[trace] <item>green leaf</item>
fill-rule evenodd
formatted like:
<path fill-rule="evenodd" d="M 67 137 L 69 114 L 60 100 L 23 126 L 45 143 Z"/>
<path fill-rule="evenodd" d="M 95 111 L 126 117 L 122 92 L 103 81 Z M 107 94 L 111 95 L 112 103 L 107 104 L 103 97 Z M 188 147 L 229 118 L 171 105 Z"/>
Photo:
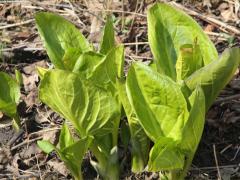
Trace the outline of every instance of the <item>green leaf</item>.
<path fill-rule="evenodd" d="M 93 73 L 98 65 L 103 61 L 104 57 L 104 56 L 98 53 L 96 53 L 91 51 L 89 52 L 83 53 L 76 62 L 74 68 L 73 67 L 73 72 L 79 73 L 83 77 L 86 79 L 88 79 Z"/>
<path fill-rule="evenodd" d="M 56 69 L 57 70 L 52 70 L 45 73 L 44 77 L 41 81 L 39 89 L 39 95 L 40 99 L 55 111 L 61 115 L 68 120 L 71 121 L 76 129 L 81 132 L 85 132 L 85 130 L 81 129 L 80 123 L 85 115 L 89 102 L 87 90 L 80 79 L 78 75 L 70 72 Z"/>
<path fill-rule="evenodd" d="M 61 150 L 73 144 L 74 142 L 74 140 L 68 127 L 66 123 L 65 122 L 61 129 L 60 137 L 59 138 L 59 142 L 60 148 Z"/>
<path fill-rule="evenodd" d="M 154 71 L 149 67 L 140 63 L 135 63 L 131 68 L 128 74 L 127 81 L 127 94 L 131 104 L 140 122 L 146 133 L 152 141 L 156 142 L 159 137 L 164 136 L 168 136 L 174 138 L 175 140 L 180 138 L 181 133 L 181 129 L 184 125 L 188 117 L 188 113 L 187 104 L 183 95 L 181 91 L 181 86 L 176 83 L 172 80 L 166 76 L 164 76 Z"/>
<path fill-rule="evenodd" d="M 82 51 L 77 48 L 70 48 L 66 49 L 65 53 L 62 59 L 64 66 L 66 70 L 72 71 L 76 63 L 76 62 L 82 53 Z"/>
<path fill-rule="evenodd" d="M 110 92 L 99 88 L 93 85 L 91 82 L 83 81 L 80 79 L 79 75 L 68 71 L 60 70 L 52 70 L 47 72 L 41 82 L 39 89 L 40 99 L 55 111 L 62 115 L 66 119 L 72 122 L 74 126 L 78 131 L 83 138 L 86 135 L 92 135 L 98 133 L 104 134 L 111 131 L 114 124 L 113 119 L 120 114 L 116 101 Z"/>
<path fill-rule="evenodd" d="M 114 46 L 115 48 L 115 41 L 114 32 L 114 28 L 112 18 L 110 14 L 108 17 L 107 15 L 107 19 L 104 29 L 102 39 L 100 47 L 100 53 L 105 54 L 107 54 Z"/>
<path fill-rule="evenodd" d="M 104 59 L 96 68 L 96 69 L 93 74 L 90 78 L 90 80 L 98 86 L 106 89 L 110 89 L 111 91 L 116 92 L 116 81 L 117 77 L 122 77 L 124 72 L 123 73 L 124 57 L 124 47 L 121 45 L 114 48 L 106 55 Z"/>
<path fill-rule="evenodd" d="M 185 82 L 188 88 L 192 91 L 199 85 L 202 87 L 204 94 L 206 98 L 206 110 L 208 110 L 222 89 L 226 86 L 233 76 L 236 71 L 240 61 L 240 49 L 238 48 L 231 48 L 233 49 L 229 49 L 225 50 L 219 59 L 211 62 L 211 63 L 200 69 L 195 72 L 185 80 Z"/>
<path fill-rule="evenodd" d="M 125 111 L 129 125 L 131 136 L 131 142 L 132 148 L 131 152 L 132 158 L 132 171 L 135 172 L 142 172 L 145 167 L 147 163 L 148 159 L 148 155 L 150 147 L 150 141 L 140 124 L 132 107 L 127 96 L 126 87 L 126 82 L 119 79 L 118 82 L 118 88 L 120 99 Z"/>
<path fill-rule="evenodd" d="M 170 138 L 162 137 L 160 138 L 159 138 L 157 142 L 156 142 L 151 150 L 148 165 L 148 170 L 151 171 L 173 170 L 175 170 L 182 169 L 184 165 L 184 156 L 182 152 L 177 148 L 177 142 Z"/>
<path fill-rule="evenodd" d="M 203 67 L 202 55 L 198 44 L 195 43 L 194 45 L 188 44 L 184 45 L 180 47 L 180 51 L 179 56 L 177 60 L 176 67 L 177 76 L 177 80 L 182 80 L 186 78 L 192 74 L 194 72 L 202 67 Z"/>
<path fill-rule="evenodd" d="M 213 44 L 209 39 L 207 35 L 203 32 L 202 28 L 189 16 L 183 12 L 172 7 L 166 4 L 161 3 L 157 3 L 149 9 L 147 17 L 148 17 L 148 36 L 151 49 L 155 60 L 157 65 L 158 71 L 169 76 L 175 80 L 176 76 L 175 65 L 180 51 L 180 47 L 185 44 L 194 44 L 196 37 L 200 49 L 202 53 L 204 65 L 209 63 L 217 58 L 217 52 Z"/>
<path fill-rule="evenodd" d="M 2 72 L 0 72 L 0 111 L 13 118 L 15 118 L 17 115 L 17 103 L 19 102 L 20 96 L 20 88 L 17 82 L 10 76 L 6 73 Z"/>
<path fill-rule="evenodd" d="M 87 87 L 88 91 L 89 99 L 89 103 L 86 115 L 82 121 L 80 122 L 82 127 L 88 134 L 102 136 L 110 132 L 117 131 L 119 130 L 115 129 L 115 124 L 119 124 L 118 123 L 120 119 L 119 117 L 120 113 L 119 105 L 116 100 L 109 91 L 99 88 L 89 83 Z"/>
<path fill-rule="evenodd" d="M 19 70 L 15 69 L 15 74 L 16 80 L 19 85 L 19 86 L 23 85 L 23 78 L 21 72 Z"/>
<path fill-rule="evenodd" d="M 188 120 L 183 130 L 182 140 L 180 148 L 183 149 L 193 153 L 195 153 L 196 150 L 202 135 L 203 130 L 204 126 L 205 118 L 205 99 L 203 91 L 200 86 L 197 86 L 197 87 L 193 92 L 189 98 L 189 101 L 191 105 L 191 108 Z"/>
<path fill-rule="evenodd" d="M 77 49 L 81 52 L 85 52 L 91 50 L 89 44 L 85 38 L 79 30 L 71 23 L 62 17 L 51 13 L 43 12 L 39 12 L 35 17 L 39 33 L 43 41 L 50 59 L 55 66 L 55 67 L 60 69 L 64 69 L 66 68 L 64 64 L 63 59 L 64 55 L 70 57 L 69 52 L 71 48 Z"/>
<path fill-rule="evenodd" d="M 72 163 L 74 163 L 76 166 L 81 167 L 81 163 L 83 158 L 93 139 L 93 137 L 86 137 L 77 141 L 69 146 L 68 146 L 62 150 L 61 151 L 63 155 L 64 155 L 66 159 Z"/>
<path fill-rule="evenodd" d="M 37 67 L 37 71 L 40 78 L 40 79 L 44 79 L 43 78 L 45 74 L 45 73 L 49 70 L 41 67 Z"/>
<path fill-rule="evenodd" d="M 37 141 L 37 143 L 40 149 L 42 149 L 45 153 L 49 154 L 50 153 L 56 149 L 55 146 L 48 141 L 46 140 L 40 140 L 42 141 Z"/>
<path fill-rule="evenodd" d="M 91 137 L 85 137 L 68 146 L 64 147 L 64 149 L 59 149 L 57 148 L 52 144 L 48 141 L 43 140 L 37 142 L 38 146 L 46 153 L 51 153 L 54 149 L 60 157 L 61 160 L 64 161 L 65 164 L 70 171 L 76 180 L 77 179 L 82 180 L 81 169 L 82 160 L 85 154 L 91 143 L 93 138 Z M 66 128 L 67 126 L 66 126 L 62 128 Z M 64 130 L 66 133 L 66 129 Z M 66 143 L 65 141 L 65 145 L 67 145 Z"/>

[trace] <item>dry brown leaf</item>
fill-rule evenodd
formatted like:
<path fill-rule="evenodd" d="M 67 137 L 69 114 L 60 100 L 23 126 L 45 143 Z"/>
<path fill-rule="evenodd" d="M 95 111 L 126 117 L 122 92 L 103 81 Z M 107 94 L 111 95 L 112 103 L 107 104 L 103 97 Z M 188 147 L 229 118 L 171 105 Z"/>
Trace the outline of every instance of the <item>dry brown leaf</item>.
<path fill-rule="evenodd" d="M 10 161 L 12 159 L 10 149 L 8 148 L 2 147 L 4 148 L 0 148 L 0 170 L 6 168 L 7 165 Z"/>
<path fill-rule="evenodd" d="M 27 159 L 33 156 L 34 155 L 42 152 L 37 145 L 38 144 L 33 143 L 29 146 L 26 146 L 25 149 L 22 150 L 20 154 L 20 158 L 23 159 Z"/>
<path fill-rule="evenodd" d="M 44 132 L 43 136 L 43 140 L 47 140 L 51 142 L 53 144 L 55 144 L 57 139 L 57 133 L 60 131 L 58 130 L 52 130 Z"/>
<path fill-rule="evenodd" d="M 208 24 L 204 29 L 205 32 L 214 32 L 215 26 L 211 24 Z"/>
<path fill-rule="evenodd" d="M 223 19 L 224 22 L 228 22 L 237 20 L 237 17 L 234 11 L 234 5 L 230 3 L 228 3 L 224 2 L 220 4 L 218 8 L 218 9 L 221 13 L 221 15 Z"/>
<path fill-rule="evenodd" d="M 49 160 L 47 163 L 48 165 L 58 172 L 66 177 L 69 175 L 69 171 L 68 170 L 64 164 L 63 162 L 60 162 L 56 160 L 51 159 L 53 160 Z"/>

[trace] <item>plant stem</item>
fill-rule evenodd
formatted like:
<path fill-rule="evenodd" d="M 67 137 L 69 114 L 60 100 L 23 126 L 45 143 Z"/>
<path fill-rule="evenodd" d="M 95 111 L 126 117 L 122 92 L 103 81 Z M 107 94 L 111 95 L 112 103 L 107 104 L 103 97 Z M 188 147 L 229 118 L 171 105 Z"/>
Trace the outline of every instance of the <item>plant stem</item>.
<path fill-rule="evenodd" d="M 180 179 L 178 180 L 183 180 L 185 177 L 188 171 L 188 170 L 192 163 L 193 157 L 194 159 L 195 150 L 193 154 L 192 152 L 189 157 L 187 157 L 186 163 L 185 163 L 183 171 L 179 174 L 178 178 Z"/>
<path fill-rule="evenodd" d="M 13 118 L 13 125 L 14 129 L 18 132 L 20 130 L 21 122 L 20 124 L 20 119 L 17 113 Z"/>
<path fill-rule="evenodd" d="M 119 178 L 119 171 L 118 156 L 117 151 L 112 154 L 110 151 L 107 158 L 102 152 L 99 151 L 99 150 L 96 143 L 93 143 L 90 148 L 95 156 L 96 156 L 98 162 L 92 162 L 92 164 L 100 175 L 101 175 L 104 180 L 118 180 Z"/>

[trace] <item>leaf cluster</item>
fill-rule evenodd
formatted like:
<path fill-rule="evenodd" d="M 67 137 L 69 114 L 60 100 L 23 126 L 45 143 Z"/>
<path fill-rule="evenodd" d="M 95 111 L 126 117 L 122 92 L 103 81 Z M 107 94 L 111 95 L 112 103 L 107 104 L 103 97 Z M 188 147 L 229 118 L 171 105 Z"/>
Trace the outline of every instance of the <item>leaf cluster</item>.
<path fill-rule="evenodd" d="M 120 174 L 120 165 L 118 151 L 119 127 L 123 144 L 127 147 L 130 141 L 133 172 L 140 172 L 146 169 L 150 171 L 160 171 L 164 178 L 179 180 L 184 178 L 194 156 L 204 128 L 205 114 L 219 93 L 231 79 L 239 64 L 240 58 L 240 52 L 239 48 L 228 49 L 219 57 L 216 49 L 199 25 L 189 16 L 182 12 L 162 3 L 157 3 L 148 10 L 148 37 L 154 60 L 149 66 L 139 62 L 132 65 L 126 78 L 123 71 L 124 63 L 124 49 L 122 45 L 116 45 L 114 38 L 114 31 L 112 19 L 108 15 L 99 49 L 95 49 L 75 26 L 63 18 L 51 13 L 37 13 L 36 18 L 37 27 L 50 59 L 55 69 L 48 70 L 40 68 L 38 70 L 41 81 L 39 88 L 39 96 L 42 101 L 72 124 L 79 138 L 75 140 L 66 124 L 62 128 L 58 146 L 53 145 L 46 141 L 38 141 L 39 146 L 47 153 L 54 150 L 64 162 L 76 179 L 82 179 L 81 170 L 81 163 L 85 152 L 90 149 L 98 161 L 91 160 L 91 164 L 104 179 L 118 179 Z M 128 124 L 120 126 L 120 121 L 126 115 Z M 152 148 L 150 142 L 154 143 Z"/>

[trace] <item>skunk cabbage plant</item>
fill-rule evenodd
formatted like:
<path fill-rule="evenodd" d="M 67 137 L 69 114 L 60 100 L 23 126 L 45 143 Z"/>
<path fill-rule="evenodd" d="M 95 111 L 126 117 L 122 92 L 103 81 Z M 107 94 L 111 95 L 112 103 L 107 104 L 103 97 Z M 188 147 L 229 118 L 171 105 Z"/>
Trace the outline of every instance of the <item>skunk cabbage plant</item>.
<path fill-rule="evenodd" d="M 167 4 L 157 3 L 148 10 L 148 34 L 150 46 L 154 57 L 154 62 L 158 73 L 166 75 L 173 79 L 175 81 L 184 81 L 191 92 L 195 89 L 197 85 L 201 85 L 206 97 L 206 110 L 209 108 L 219 93 L 221 89 L 225 87 L 235 73 L 240 61 L 239 52 L 239 48 L 234 48 L 225 50 L 221 57 L 218 57 L 217 51 L 213 44 L 197 23 L 192 18 L 181 11 L 173 8 Z"/>
<path fill-rule="evenodd" d="M 210 107 L 220 92 L 232 78 L 239 64 L 240 58 L 240 52 L 239 48 L 226 49 L 219 57 L 214 45 L 196 22 L 183 12 L 163 3 L 157 3 L 148 9 L 148 37 L 154 60 L 149 66 L 139 62 L 132 65 L 126 78 L 123 71 L 124 57 L 123 45 L 115 45 L 113 22 L 108 15 L 99 49 L 95 49 L 75 26 L 60 16 L 49 13 L 38 13 L 36 17 L 37 27 L 51 61 L 54 66 L 53 70 L 48 70 L 40 68 L 38 70 L 41 81 L 39 88 L 39 96 L 42 101 L 72 124 L 79 139 L 74 139 L 67 125 L 63 125 L 58 146 L 53 145 L 47 141 L 38 141 L 39 146 L 47 153 L 54 150 L 65 163 L 75 179 L 82 179 L 81 170 L 81 163 L 85 152 L 90 149 L 97 159 L 90 162 L 103 179 L 119 179 L 120 171 L 118 152 L 118 142 L 119 124 L 122 113 L 122 105 L 128 121 L 131 138 L 132 172 L 140 172 L 146 169 L 150 171 L 160 171 L 162 178 L 173 180 L 181 180 L 185 177 L 198 146 L 203 131 L 206 112 Z M 127 129 L 119 131 L 127 133 Z"/>
<path fill-rule="evenodd" d="M 231 79 L 236 71 L 240 61 L 240 52 L 239 48 L 226 49 L 219 58 L 213 44 L 204 33 L 199 25 L 189 16 L 182 12 L 162 3 L 157 3 L 148 10 L 148 34 L 150 46 L 154 57 L 154 62 L 149 66 L 139 63 L 133 64 L 128 73 L 126 83 L 121 83 L 121 98 L 126 114 L 135 119 L 136 124 L 140 125 L 146 134 L 136 141 L 142 143 L 138 146 L 143 147 L 145 141 L 139 141 L 148 137 L 154 144 L 150 151 L 149 157 L 147 165 L 149 171 L 161 171 L 164 178 L 175 180 L 180 180 L 184 178 L 194 156 L 202 134 L 205 118 L 205 113 L 210 107 L 219 93 Z M 138 133 L 142 130 L 139 128 Z"/>
<path fill-rule="evenodd" d="M 59 16 L 49 13 L 40 13 L 36 15 L 37 27 L 42 38 L 48 54 L 51 61 L 56 68 L 52 70 L 38 69 L 41 78 L 41 82 L 39 88 L 39 96 L 42 101 L 67 120 L 71 122 L 78 135 L 80 136 L 80 144 L 85 144 L 85 148 L 80 152 L 85 152 L 89 147 L 98 161 L 91 160 L 91 163 L 100 175 L 105 179 L 118 179 L 119 175 L 118 154 L 117 146 L 118 140 L 118 130 L 121 113 L 121 104 L 119 100 L 116 81 L 118 77 L 122 76 L 123 72 L 123 61 L 124 55 L 123 46 L 119 45 L 115 45 L 113 24 L 111 18 L 108 16 L 104 30 L 101 44 L 98 51 L 94 50 L 78 29 L 72 24 L 63 18 Z M 79 166 L 81 161 L 71 164 L 71 158 L 66 158 L 62 155 L 63 151 L 67 153 L 69 148 L 61 148 L 59 150 L 53 148 L 50 150 L 57 150 L 58 154 L 70 169 L 76 169 L 80 170 Z M 75 170 L 71 170 L 73 177 L 82 177 Z M 39 142 L 42 148 L 46 142 Z M 83 158 L 83 153 L 79 156 L 78 158 Z M 91 136 L 91 141 L 88 140 Z"/>
<path fill-rule="evenodd" d="M 0 72 L 0 111 L 2 112 L 13 119 L 13 124 L 15 128 L 16 129 L 18 130 L 20 126 L 20 121 L 17 110 L 17 105 L 19 101 L 20 97 L 20 87 L 16 80 L 14 79 L 6 73 L 2 72 Z"/>

